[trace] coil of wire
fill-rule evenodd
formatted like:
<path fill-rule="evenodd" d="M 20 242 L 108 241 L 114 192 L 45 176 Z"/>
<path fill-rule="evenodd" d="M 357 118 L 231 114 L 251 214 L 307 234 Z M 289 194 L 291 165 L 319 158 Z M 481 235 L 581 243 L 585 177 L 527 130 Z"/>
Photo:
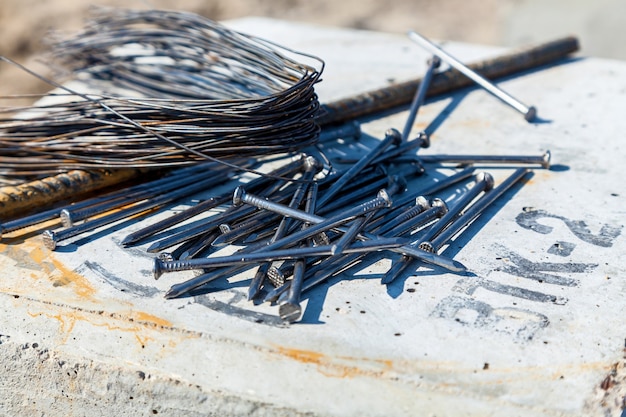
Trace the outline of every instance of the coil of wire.
<path fill-rule="evenodd" d="M 192 164 L 201 160 L 256 156 L 294 151 L 315 143 L 320 130 L 314 119 L 320 107 L 313 85 L 319 81 L 324 64 L 319 58 L 289 49 L 259 38 L 234 31 L 199 15 L 174 11 L 102 9 L 95 14 L 93 22 L 74 36 L 56 42 L 52 50 L 54 60 L 76 77 L 95 81 L 101 93 L 83 93 L 58 85 L 55 95 L 63 98 L 19 109 L 1 109 L 5 116 L 0 119 L 0 174 L 11 176 L 42 174 L 73 169 L 136 167 L 165 167 Z"/>

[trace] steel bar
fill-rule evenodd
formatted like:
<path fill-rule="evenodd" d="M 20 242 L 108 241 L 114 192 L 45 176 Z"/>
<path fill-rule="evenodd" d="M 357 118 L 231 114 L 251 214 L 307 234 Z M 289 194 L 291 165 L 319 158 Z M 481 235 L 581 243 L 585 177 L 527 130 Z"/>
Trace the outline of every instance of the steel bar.
<path fill-rule="evenodd" d="M 0 188 L 0 218 L 5 219 L 39 208 L 48 207 L 55 203 L 110 186 L 138 177 L 145 171 L 136 169 L 120 169 L 116 170 L 106 169 L 88 171 L 75 170 L 14 186 L 7 186 Z"/>
<path fill-rule="evenodd" d="M 202 181 L 210 177 L 214 186 L 226 181 L 229 173 L 222 167 L 216 171 L 197 172 L 191 175 L 178 176 L 151 186 L 144 187 L 140 190 L 122 190 L 113 197 L 87 207 L 82 208 L 78 208 L 70 206 L 62 209 L 60 215 L 62 222 L 65 227 L 72 227 L 77 222 L 84 219 L 105 213 L 114 209 L 126 206 L 163 195 L 189 185 L 195 182 Z"/>

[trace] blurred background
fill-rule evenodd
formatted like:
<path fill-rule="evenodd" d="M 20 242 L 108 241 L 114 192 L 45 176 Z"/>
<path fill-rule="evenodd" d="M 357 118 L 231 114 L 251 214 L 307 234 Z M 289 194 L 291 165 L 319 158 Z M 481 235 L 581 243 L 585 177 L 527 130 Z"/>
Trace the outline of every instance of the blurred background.
<path fill-rule="evenodd" d="M 232 19 L 245 16 L 261 16 L 333 26 L 401 33 L 413 29 L 431 38 L 501 46 L 517 46 L 545 41 L 565 35 L 574 34 L 581 40 L 582 55 L 626 60 L 626 1 L 620 0 L 348 0 L 101 0 L 0 0 L 0 54 L 14 59 L 43 74 L 51 73 L 41 61 L 41 52 L 46 50 L 45 41 L 51 30 L 64 32 L 78 29 L 88 16 L 90 7 L 96 5 L 137 8 L 163 8 L 192 11 L 216 20 Z M 46 92 L 50 87 L 3 62 L 0 66 L 0 94 Z"/>

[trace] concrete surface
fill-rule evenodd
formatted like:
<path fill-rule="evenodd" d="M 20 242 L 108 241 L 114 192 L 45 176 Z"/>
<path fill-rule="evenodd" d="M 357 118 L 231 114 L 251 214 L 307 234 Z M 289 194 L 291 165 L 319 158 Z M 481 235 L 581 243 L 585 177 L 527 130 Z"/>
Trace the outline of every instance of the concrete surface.
<path fill-rule="evenodd" d="M 435 130 L 431 148 L 423 153 L 457 153 L 538 154 L 552 150 L 554 169 L 535 171 L 532 178 L 489 211 L 489 220 L 473 226 L 474 239 L 458 238 L 446 252 L 469 267 L 472 275 L 460 276 L 425 267 L 385 288 L 378 280 L 390 262 L 385 259 L 309 294 L 302 322 L 286 327 L 275 318 L 276 308 L 245 302 L 245 287 L 231 286 L 227 290 L 179 300 L 163 300 L 163 292 L 192 273 L 171 273 L 156 281 L 151 278 L 152 257 L 139 248 L 124 251 L 118 243 L 127 233 L 146 223 L 127 222 L 49 252 L 34 231 L 28 239 L 8 239 L 0 243 L 0 358 L 0 415 L 92 416 L 97 415 L 184 415 L 455 416 L 619 416 L 626 393 L 624 306 L 626 266 L 620 256 L 626 248 L 623 231 L 626 194 L 621 180 L 626 174 L 621 136 L 626 123 L 621 111 L 626 100 L 626 65 L 618 61 L 578 58 L 502 81 L 501 86 L 527 103 L 537 105 L 542 122 L 532 124 L 482 90 L 472 89 L 427 102 L 416 124 Z M 234 27 L 325 58 L 328 66 L 318 90 L 322 103 L 423 73 L 427 54 L 400 35 L 326 28 L 262 19 L 242 19 L 229 23 Z M 402 127 L 407 113 L 397 112 L 364 124 L 365 140 L 374 142 L 388 127 Z M 499 53 L 498 49 L 449 42 L 447 49 L 462 60 L 472 60 Z M 510 170 L 488 168 L 499 182 Z"/>

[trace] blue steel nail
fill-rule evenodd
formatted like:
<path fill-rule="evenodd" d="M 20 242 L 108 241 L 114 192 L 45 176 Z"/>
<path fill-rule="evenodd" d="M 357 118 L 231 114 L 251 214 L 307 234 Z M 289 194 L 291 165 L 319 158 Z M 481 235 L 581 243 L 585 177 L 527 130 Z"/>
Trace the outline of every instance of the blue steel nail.
<path fill-rule="evenodd" d="M 476 181 L 473 187 L 456 201 L 453 207 L 444 214 L 440 219 L 421 234 L 420 238 L 409 245 L 425 252 L 430 252 L 421 247 L 420 244 L 430 240 L 439 234 L 459 216 L 462 210 L 466 208 L 481 192 L 493 189 L 493 178 L 490 174 L 482 172 L 476 175 Z M 410 256 L 403 256 L 390 268 L 381 280 L 381 284 L 388 284 L 392 282 L 411 265 L 414 263 Z"/>
<path fill-rule="evenodd" d="M 350 168 L 327 189 L 318 201 L 318 207 L 321 207 L 341 191 L 344 186 L 348 183 L 374 159 L 387 148 L 392 145 L 398 145 L 401 141 L 401 135 L 396 129 L 390 129 L 386 132 L 385 137 L 376 147 L 371 150 Z"/>
<path fill-rule="evenodd" d="M 328 246 L 312 247 L 294 248 L 245 254 L 237 254 L 228 256 L 167 262 L 155 257 L 153 273 L 156 280 L 165 272 L 171 272 L 222 266 L 236 266 L 247 263 L 257 263 L 280 259 L 296 259 L 311 256 L 327 256 L 331 254 L 332 247 Z M 390 238 L 367 242 L 358 242 L 346 249 L 346 253 L 371 252 L 401 245 L 404 240 Z M 204 274 L 181 283 L 173 285 L 165 295 L 166 298 L 175 298 L 187 293 L 207 283 L 207 276 Z"/>
<path fill-rule="evenodd" d="M 441 60 L 435 54 L 428 62 L 428 66 L 426 72 L 419 85 L 410 107 L 408 116 L 402 134 L 403 141 L 407 141 L 415 121 L 418 112 L 425 99 L 427 91 L 435 71 L 441 64 Z"/>
<path fill-rule="evenodd" d="M 551 153 L 548 149 L 543 155 L 456 155 L 421 155 L 420 158 L 422 162 L 429 163 L 444 163 L 467 164 L 489 163 L 496 164 L 512 164 L 535 165 L 539 165 L 543 168 L 546 169 L 550 168 L 551 157 Z"/>
<path fill-rule="evenodd" d="M 146 212 L 151 209 L 165 205 L 184 197 L 198 192 L 205 189 L 210 186 L 214 185 L 214 178 L 208 178 L 192 185 L 186 186 L 174 192 L 169 193 L 139 204 L 81 224 L 73 227 L 58 231 L 46 230 L 42 235 L 45 246 L 53 251 L 59 242 L 78 235 L 112 223 L 134 215 Z"/>
<path fill-rule="evenodd" d="M 438 235 L 431 241 L 425 241 L 420 244 L 420 248 L 432 252 L 438 252 L 442 246 L 446 244 L 452 237 L 476 218 L 488 207 L 527 174 L 529 170 L 525 168 L 520 168 L 513 173 L 500 184 L 489 192 L 485 194 L 466 210 L 449 226 Z"/>
<path fill-rule="evenodd" d="M 247 195 L 243 189 L 240 189 L 235 192 L 234 200 L 241 204 L 246 197 L 249 197 L 251 203 L 257 203 L 263 205 L 266 209 L 304 221 L 315 225 L 306 230 L 295 233 L 284 238 L 265 247 L 266 250 L 282 247 L 286 247 L 309 237 L 312 230 L 316 233 L 320 231 L 330 230 L 349 221 L 354 217 L 379 208 L 385 205 L 390 206 L 391 201 L 385 192 L 377 198 L 348 210 L 341 214 L 326 219 L 322 217 L 290 208 L 281 204 L 270 202 L 261 198 Z M 419 258 L 425 262 L 439 266 L 453 272 L 459 272 L 467 270 L 460 262 L 449 259 L 436 254 L 431 254 L 422 250 L 408 245 L 398 248 L 390 248 L 389 250 L 400 253 Z M 364 239 L 379 239 L 380 236 L 364 232 L 362 235 Z"/>

